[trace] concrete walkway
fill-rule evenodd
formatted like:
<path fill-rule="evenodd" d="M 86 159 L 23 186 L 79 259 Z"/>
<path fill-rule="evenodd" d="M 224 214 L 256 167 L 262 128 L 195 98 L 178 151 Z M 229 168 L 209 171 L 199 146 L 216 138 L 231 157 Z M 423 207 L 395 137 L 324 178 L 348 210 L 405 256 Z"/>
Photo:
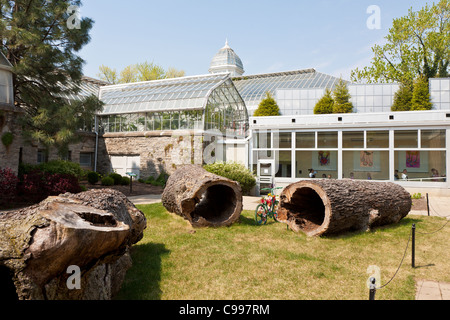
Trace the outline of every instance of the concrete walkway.
<path fill-rule="evenodd" d="M 420 280 L 417 284 L 416 295 L 415 300 L 450 300 L 450 283 L 437 282 L 435 281 Z M 450 197 L 430 197 L 430 216 L 438 216 L 450 219 Z M 142 196 L 128 197 L 135 204 L 147 204 L 161 202 L 161 195 L 146 195 Z M 253 211 L 260 201 L 261 197 L 243 196 L 243 209 Z M 412 210 L 409 215 L 428 215 L 428 211 L 418 211 Z"/>

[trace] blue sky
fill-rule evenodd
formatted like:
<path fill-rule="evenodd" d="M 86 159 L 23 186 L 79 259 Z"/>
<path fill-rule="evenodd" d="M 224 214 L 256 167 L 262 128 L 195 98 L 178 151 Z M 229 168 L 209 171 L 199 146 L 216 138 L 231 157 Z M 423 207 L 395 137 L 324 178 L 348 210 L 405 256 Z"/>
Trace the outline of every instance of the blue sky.
<path fill-rule="evenodd" d="M 275 0 L 173 0 L 155 1 L 133 0 L 84 0 L 80 16 L 92 18 L 95 22 L 91 35 L 91 42 L 78 52 L 85 61 L 84 75 L 97 78 L 99 66 L 103 64 L 119 70 L 131 64 L 147 61 L 156 63 L 166 68 L 170 67 L 185 70 L 186 75 L 207 74 L 211 59 L 224 44 L 226 38 L 243 62 L 246 75 L 262 73 L 314 68 L 318 71 L 348 79 L 351 69 L 368 65 L 372 57 L 371 46 L 382 43 L 394 19 L 407 14 L 409 8 L 420 9 L 428 2 L 423 0 L 369 0 L 317 0 L 313 1 Z M 380 9 L 380 29 L 368 29 L 367 20 L 371 17 L 366 8 L 376 4 Z"/>

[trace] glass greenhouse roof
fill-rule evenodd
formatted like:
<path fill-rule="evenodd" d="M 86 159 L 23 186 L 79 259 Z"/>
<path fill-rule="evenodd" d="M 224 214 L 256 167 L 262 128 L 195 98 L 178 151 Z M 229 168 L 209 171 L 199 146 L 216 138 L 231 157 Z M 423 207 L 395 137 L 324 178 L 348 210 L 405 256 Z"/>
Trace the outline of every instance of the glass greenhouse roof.
<path fill-rule="evenodd" d="M 247 105 L 258 104 L 265 97 L 265 93 L 270 92 L 274 97 L 276 89 L 292 89 L 327 88 L 333 88 L 339 80 L 339 78 L 321 73 L 313 69 L 274 73 L 255 75 L 236 77 L 232 79 L 236 87 Z"/>
<path fill-rule="evenodd" d="M 205 108 L 208 98 L 212 91 L 226 81 L 230 79 L 228 74 L 222 73 L 221 74 L 205 75 L 142 82 L 107 86 L 101 87 L 99 97 L 105 104 L 104 108 L 100 115 L 142 112 L 174 111 L 177 110 L 201 110 Z"/>
<path fill-rule="evenodd" d="M 234 50 L 229 47 L 228 42 L 226 42 L 225 46 L 221 49 L 219 51 L 213 58 L 210 65 L 210 72 L 217 68 L 221 69 L 219 68 L 226 66 L 234 66 L 244 71 L 243 63 L 242 62 L 238 55 L 234 52 Z"/>

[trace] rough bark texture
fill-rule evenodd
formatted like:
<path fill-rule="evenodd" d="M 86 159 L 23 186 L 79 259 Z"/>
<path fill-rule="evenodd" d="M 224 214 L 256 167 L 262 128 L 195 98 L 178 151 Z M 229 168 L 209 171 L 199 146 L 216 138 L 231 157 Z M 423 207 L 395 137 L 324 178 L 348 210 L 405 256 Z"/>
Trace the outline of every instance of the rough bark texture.
<path fill-rule="evenodd" d="M 402 187 L 396 184 L 388 182 L 380 182 L 345 180 L 306 180 L 291 184 L 284 189 L 280 195 L 280 202 L 278 212 L 278 219 L 287 224 L 293 231 L 302 231 L 310 236 L 317 236 L 342 233 L 348 231 L 365 230 L 378 226 L 397 223 L 409 213 L 412 203 L 410 194 Z"/>
<path fill-rule="evenodd" d="M 0 214 L 0 269 L 2 269 L 0 282 L 8 282 L 7 275 L 11 276 L 17 298 L 25 300 L 46 299 L 82 299 L 86 300 L 111 299 L 119 290 L 127 270 L 131 267 L 130 246 L 141 239 L 146 225 L 146 217 L 121 193 L 113 190 L 103 189 L 74 194 L 66 194 L 55 197 L 50 197 L 38 204 L 16 211 Z M 68 271 L 68 266 L 78 266 L 81 271 L 81 289 L 68 289 L 67 280 L 73 273 Z M 0 287 L 1 295 L 11 297 L 11 292 L 4 293 Z"/>
<path fill-rule="evenodd" d="M 182 167 L 173 173 L 168 180 L 162 196 L 162 203 L 167 210 L 183 217 L 189 221 L 193 227 L 213 227 L 228 226 L 239 219 L 242 209 L 243 200 L 241 186 L 236 182 L 231 180 L 208 172 L 200 166 L 194 165 L 187 165 Z"/>

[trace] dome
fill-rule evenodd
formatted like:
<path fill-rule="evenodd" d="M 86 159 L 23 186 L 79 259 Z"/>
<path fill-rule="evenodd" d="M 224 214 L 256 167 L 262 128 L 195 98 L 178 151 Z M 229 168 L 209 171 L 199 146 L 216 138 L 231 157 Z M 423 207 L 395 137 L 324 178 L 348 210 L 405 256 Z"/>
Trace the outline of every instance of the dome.
<path fill-rule="evenodd" d="M 225 46 L 219 50 L 217 54 L 213 58 L 210 65 L 209 72 L 212 73 L 229 72 L 233 76 L 241 76 L 244 72 L 243 64 L 240 58 L 228 44 L 228 41 L 226 41 Z"/>

